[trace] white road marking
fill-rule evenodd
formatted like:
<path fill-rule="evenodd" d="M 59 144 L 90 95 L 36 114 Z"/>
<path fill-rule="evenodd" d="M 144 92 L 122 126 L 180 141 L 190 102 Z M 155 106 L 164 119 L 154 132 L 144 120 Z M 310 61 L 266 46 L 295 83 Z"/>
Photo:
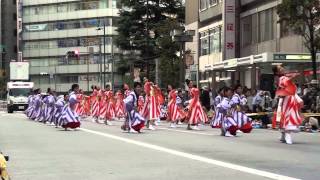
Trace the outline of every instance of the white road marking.
<path fill-rule="evenodd" d="M 157 129 L 171 131 L 179 132 L 183 133 L 194 134 L 202 135 L 211 136 L 215 136 L 216 134 L 207 133 L 196 131 L 191 131 L 181 130 L 170 128 L 172 129 L 168 128 L 163 128 L 157 127 L 159 128 L 155 128 Z"/>
<path fill-rule="evenodd" d="M 264 177 L 277 180 L 299 180 L 299 179 L 291 177 L 281 175 L 251 168 L 234 164 L 226 162 L 216 160 L 192 154 L 179 151 L 163 147 L 156 145 L 151 144 L 138 141 L 125 138 L 109 134 L 91 130 L 83 128 L 80 128 L 82 131 L 93 134 L 98 135 L 112 139 L 120 141 L 150 149 L 163 152 L 181 157 L 198 161 L 218 166 L 243 172 L 246 173 Z"/>

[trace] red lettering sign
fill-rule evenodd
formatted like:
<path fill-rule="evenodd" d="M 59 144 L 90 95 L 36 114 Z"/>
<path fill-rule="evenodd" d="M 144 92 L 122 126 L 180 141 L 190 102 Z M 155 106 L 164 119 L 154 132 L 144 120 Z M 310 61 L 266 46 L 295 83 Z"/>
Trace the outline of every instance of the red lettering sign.
<path fill-rule="evenodd" d="M 233 23 L 229 23 L 228 25 L 227 23 L 227 31 L 234 31 L 234 24 Z"/>
<path fill-rule="evenodd" d="M 227 46 L 226 44 L 227 49 L 233 49 L 234 47 L 234 43 L 232 42 L 227 42 Z"/>

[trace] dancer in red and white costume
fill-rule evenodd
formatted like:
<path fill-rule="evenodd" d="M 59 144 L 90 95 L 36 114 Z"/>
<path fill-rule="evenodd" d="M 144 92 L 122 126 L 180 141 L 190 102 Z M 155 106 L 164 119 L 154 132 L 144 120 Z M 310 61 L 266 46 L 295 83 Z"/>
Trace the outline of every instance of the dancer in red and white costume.
<path fill-rule="evenodd" d="M 138 112 L 142 112 L 142 111 L 144 107 L 145 100 L 143 96 L 144 95 L 139 95 L 137 103 L 137 110 Z"/>
<path fill-rule="evenodd" d="M 301 124 L 303 119 L 300 113 L 300 111 L 303 106 L 303 100 L 298 96 L 296 92 L 297 88 L 295 84 L 292 79 L 299 75 L 295 73 L 285 75 L 285 71 L 283 67 L 279 65 L 273 68 L 274 74 L 279 77 L 278 88 L 276 92 L 276 97 L 277 95 L 279 99 L 278 106 L 274 119 L 280 123 L 281 135 L 280 141 L 289 144 L 293 143 L 291 135 L 292 132 L 298 132 Z"/>
<path fill-rule="evenodd" d="M 144 106 L 141 112 L 141 115 L 145 118 L 147 122 L 146 124 L 147 128 L 151 130 L 155 130 L 154 126 L 153 128 L 154 122 L 158 117 L 157 116 L 157 101 L 154 90 L 153 83 L 146 80 L 144 85 L 145 97 L 145 101 Z"/>
<path fill-rule="evenodd" d="M 107 125 L 111 125 L 113 124 L 109 121 L 112 121 L 115 117 L 115 101 L 113 95 L 113 91 L 111 90 L 109 90 L 105 92 L 105 105 L 104 103 L 105 111 L 104 116 L 105 120 L 105 124 Z"/>
<path fill-rule="evenodd" d="M 116 97 L 115 112 L 115 116 L 120 119 L 120 118 L 124 118 L 125 116 L 125 105 L 123 99 L 124 101 L 124 96 L 122 92 L 121 91 L 120 89 L 116 94 L 115 99 Z"/>
<path fill-rule="evenodd" d="M 183 115 L 182 108 L 181 110 L 177 104 L 177 97 L 178 91 L 177 91 L 173 89 L 169 92 L 169 96 L 170 100 L 168 104 L 168 120 L 172 121 L 171 122 L 170 128 L 175 128 L 178 121 L 182 119 Z"/>
<path fill-rule="evenodd" d="M 93 90 L 93 92 L 91 96 L 92 111 L 91 114 L 93 118 L 94 123 L 95 122 L 99 122 L 98 121 L 100 114 L 100 103 L 102 100 L 102 95 L 99 87 L 94 87 Z"/>
<path fill-rule="evenodd" d="M 207 116 L 204 112 L 200 103 L 199 98 L 200 93 L 198 88 L 191 88 L 190 91 L 191 100 L 189 101 L 188 110 L 188 115 L 189 121 L 187 130 L 199 130 L 198 125 L 198 124 L 202 122 L 204 123 L 208 121 L 208 117 Z"/>
<path fill-rule="evenodd" d="M 87 117 L 91 115 L 91 96 L 88 96 L 84 95 L 83 102 L 84 116 L 85 117 Z"/>
<path fill-rule="evenodd" d="M 84 99 L 85 95 L 84 94 L 81 88 L 79 91 L 79 94 L 76 95 L 78 103 L 76 105 L 75 111 L 78 115 L 80 119 L 84 117 L 85 115 L 85 109 L 84 104 L 85 106 Z"/>

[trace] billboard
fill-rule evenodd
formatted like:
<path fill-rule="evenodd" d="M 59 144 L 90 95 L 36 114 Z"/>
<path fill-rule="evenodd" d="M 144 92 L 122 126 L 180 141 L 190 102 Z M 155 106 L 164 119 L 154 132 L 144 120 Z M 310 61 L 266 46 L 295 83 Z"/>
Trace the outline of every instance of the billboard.
<path fill-rule="evenodd" d="M 29 80 L 29 62 L 10 62 L 10 80 Z"/>

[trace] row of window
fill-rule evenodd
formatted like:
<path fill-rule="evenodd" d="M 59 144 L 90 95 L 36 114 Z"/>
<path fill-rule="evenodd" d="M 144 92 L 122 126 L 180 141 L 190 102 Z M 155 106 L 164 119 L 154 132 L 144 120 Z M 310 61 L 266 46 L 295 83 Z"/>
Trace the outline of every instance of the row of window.
<path fill-rule="evenodd" d="M 50 31 L 54 31 L 63 30 L 74 29 L 89 28 L 96 27 L 100 27 L 104 25 L 107 26 L 111 26 L 111 25 L 115 27 L 117 26 L 117 22 L 116 19 L 108 18 L 97 18 L 93 19 L 84 19 L 80 20 L 64 21 L 36 24 L 28 24 L 23 26 L 23 30 L 26 32 L 31 32 Z"/>
<path fill-rule="evenodd" d="M 200 33 L 200 54 L 201 56 L 206 55 L 213 53 L 217 53 L 222 51 L 222 26 L 220 26 L 213 29 L 206 31 Z"/>
<path fill-rule="evenodd" d="M 71 58 L 67 59 L 64 57 L 49 58 L 37 59 L 28 59 L 29 63 L 30 61 L 30 66 L 35 67 L 46 67 L 50 66 L 69 65 L 85 65 L 89 63 L 90 64 L 100 64 L 101 60 L 99 55 L 97 54 L 95 54 L 92 59 L 91 57 L 90 59 L 89 55 L 82 55 L 78 58 L 80 59 Z M 111 57 L 110 55 L 106 55 L 106 62 L 108 62 Z M 103 58 L 102 56 L 101 58 Z"/>
<path fill-rule="evenodd" d="M 222 3 L 222 0 L 199 0 L 199 10 L 202 11 L 207 9 L 218 4 L 218 3 Z"/>
<path fill-rule="evenodd" d="M 66 3 L 56 4 L 46 5 L 36 6 L 24 7 L 23 11 L 23 15 L 26 16 L 36 15 L 47 14 L 52 14 L 69 12 L 85 10 L 97 9 L 112 8 L 119 8 L 120 4 L 117 0 L 111 0 L 113 1 L 105 0 L 95 0 L 97 1 L 79 2 Z M 111 3 L 111 5 L 108 4 Z"/>
<path fill-rule="evenodd" d="M 266 41 L 271 40 L 273 40 L 276 36 L 276 27 L 277 23 L 276 19 L 277 17 L 276 9 L 272 8 L 265 10 L 255 14 L 247 16 L 241 19 L 241 46 L 243 47 L 249 45 Z"/>
<path fill-rule="evenodd" d="M 241 29 L 240 27 L 241 40 L 240 38 L 241 43 L 241 47 L 250 46 L 248 45 L 259 43 L 266 41 L 272 40 L 276 38 L 277 22 L 277 13 L 275 8 L 271 8 L 266 10 L 247 16 L 241 19 L 240 23 Z M 217 28 L 206 31 L 200 33 L 200 56 L 207 55 L 213 53 L 221 52 L 223 45 L 221 27 L 217 27 Z M 282 22 L 280 32 L 281 30 L 281 37 L 283 37 L 292 34 L 292 31 L 289 30 L 285 23 Z"/>
<path fill-rule="evenodd" d="M 93 81 L 97 82 L 99 80 L 99 76 L 97 75 L 88 75 L 90 76 L 84 75 L 77 76 L 73 75 L 57 75 L 59 76 L 55 76 L 55 84 L 67 84 L 78 83 L 82 81 L 86 82 L 88 79 L 89 77 L 89 81 Z M 41 84 L 47 84 L 51 81 L 48 80 L 49 76 L 32 76 L 31 78 L 33 82 Z M 106 79 L 108 82 L 110 78 L 109 75 L 106 75 Z M 51 83 L 53 83 L 52 80 Z"/>
<path fill-rule="evenodd" d="M 57 48 L 76 47 L 95 46 L 99 46 L 100 42 L 103 43 L 103 37 L 87 37 L 85 38 L 74 38 L 62 39 L 46 41 L 37 41 L 25 42 L 23 48 L 24 50 L 39 49 L 48 49 Z M 105 39 L 106 45 L 110 45 L 112 42 L 112 37 L 106 37 Z"/>

